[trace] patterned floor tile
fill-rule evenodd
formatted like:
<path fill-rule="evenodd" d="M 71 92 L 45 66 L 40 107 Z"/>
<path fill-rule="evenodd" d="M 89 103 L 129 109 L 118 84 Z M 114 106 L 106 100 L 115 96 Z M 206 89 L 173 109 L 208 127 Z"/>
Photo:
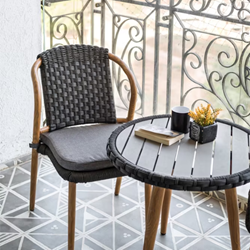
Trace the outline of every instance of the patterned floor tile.
<path fill-rule="evenodd" d="M 17 249 L 15 250 L 19 249 L 19 245 L 20 245 L 21 238 L 19 237 L 20 238 L 9 241 L 5 244 L 4 245 L 0 245 L 0 249 L 3 250 L 7 250 L 14 249 L 12 250 Z M 0 234 L 1 236 L 2 239 L 2 234 Z M 0 242 L 1 244 L 1 240 Z"/>
<path fill-rule="evenodd" d="M 67 250 L 68 190 L 68 182 L 62 180 L 47 157 L 42 157 L 38 174 L 36 202 L 36 207 L 34 211 L 28 210 L 29 196 L 30 161 L 23 163 L 0 172 L 0 250 L 53 250 Z M 126 250 L 139 250 L 143 248 L 144 230 L 145 232 L 144 184 L 125 176 L 122 181 L 120 196 L 114 196 L 115 180 L 106 180 L 94 183 L 77 184 L 76 223 L 75 250 Z M 189 192 L 173 191 L 167 233 L 166 235 L 161 235 L 159 226 L 154 250 L 215 249 L 231 249 L 231 245 L 225 204 L 202 193 L 196 192 Z M 250 235 L 245 228 L 244 222 L 246 213 L 240 213 L 241 250 L 250 250 Z"/>
<path fill-rule="evenodd" d="M 187 248 L 185 249 L 195 250 L 199 250 L 204 249 L 204 247 L 205 245 L 206 249 L 211 249 L 216 250 L 227 249 L 226 247 L 222 245 L 220 246 L 216 244 L 215 244 L 210 241 L 206 239 L 200 239 L 197 243 L 193 244 Z"/>
<path fill-rule="evenodd" d="M 171 217 L 173 217 L 181 213 L 186 212 L 184 211 L 192 207 L 191 205 L 182 200 L 178 199 L 177 198 L 173 196 L 171 199 L 171 206 L 170 211 Z"/>
<path fill-rule="evenodd" d="M 37 250 L 41 250 L 45 249 L 41 247 L 36 244 L 36 243 L 25 237 L 23 240 L 21 250 L 29 250 L 31 249 L 34 250 L 32 249 Z"/>
<path fill-rule="evenodd" d="M 178 222 L 184 226 L 188 229 L 193 231 L 194 232 L 201 233 L 201 228 L 199 218 L 195 209 L 196 208 L 193 208 L 185 213 L 179 217 L 174 220 L 177 222 Z"/>
<path fill-rule="evenodd" d="M 119 218 L 118 220 L 123 223 L 131 227 L 140 232 L 142 232 L 143 224 L 141 213 L 141 209 L 138 207 L 127 213 Z"/>
<path fill-rule="evenodd" d="M 224 218 L 225 216 L 226 218 L 226 211 L 223 206 L 223 204 L 219 201 L 212 198 L 211 198 L 207 200 L 206 201 L 199 205 L 199 207 L 216 214 L 217 215 L 218 215 Z"/>

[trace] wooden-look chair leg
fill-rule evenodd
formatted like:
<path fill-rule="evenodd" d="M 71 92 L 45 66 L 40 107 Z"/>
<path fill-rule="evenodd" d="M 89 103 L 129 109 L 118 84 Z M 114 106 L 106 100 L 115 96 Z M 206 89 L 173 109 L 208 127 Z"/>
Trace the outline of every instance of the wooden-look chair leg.
<path fill-rule="evenodd" d="M 69 182 L 68 201 L 68 250 L 74 250 L 75 236 L 75 223 L 76 205 L 76 183 L 70 182 Z"/>
<path fill-rule="evenodd" d="M 116 181 L 115 194 L 116 196 L 119 195 L 121 185 L 122 179 L 122 177 L 117 177 Z"/>
<path fill-rule="evenodd" d="M 161 187 L 154 186 L 153 188 L 152 195 L 150 201 L 149 210 L 147 215 L 146 224 L 146 230 L 145 234 L 143 250 L 153 250 L 154 248 L 157 231 L 163 201 L 164 195 L 164 188 L 159 188 Z"/>
<path fill-rule="evenodd" d="M 172 191 L 171 189 L 165 189 L 165 193 L 163 203 L 161 217 L 161 234 L 164 235 L 165 235 L 167 231 L 167 227 L 168 219 L 170 208 L 171 199 Z"/>
<path fill-rule="evenodd" d="M 32 149 L 31 169 L 31 173 L 30 188 L 30 210 L 33 211 L 35 207 L 36 189 L 37 180 L 38 164 L 38 154 L 36 150 L 34 149 Z"/>
<path fill-rule="evenodd" d="M 236 188 L 231 188 L 233 189 L 227 189 L 225 190 L 226 198 L 226 202 L 228 217 L 230 233 L 231 240 L 231 244 L 232 250 L 240 250 L 240 238 L 239 221 L 238 202 L 237 197 L 237 193 Z"/>
<path fill-rule="evenodd" d="M 144 190 L 145 194 L 145 221 L 146 221 L 149 209 L 150 202 L 152 190 L 152 186 L 149 184 L 145 183 L 144 188 L 145 192 Z"/>

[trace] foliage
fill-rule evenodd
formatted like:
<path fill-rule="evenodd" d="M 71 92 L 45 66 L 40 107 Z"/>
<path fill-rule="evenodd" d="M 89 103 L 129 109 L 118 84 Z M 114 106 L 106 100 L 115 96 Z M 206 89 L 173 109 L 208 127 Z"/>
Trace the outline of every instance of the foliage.
<path fill-rule="evenodd" d="M 193 118 L 194 122 L 195 122 L 199 125 L 203 127 L 211 125 L 214 123 L 217 117 L 222 109 L 212 109 L 210 104 L 207 105 L 207 107 L 204 107 L 201 103 L 201 108 L 199 107 L 196 108 L 194 112 L 190 110 L 188 114 L 189 116 Z"/>

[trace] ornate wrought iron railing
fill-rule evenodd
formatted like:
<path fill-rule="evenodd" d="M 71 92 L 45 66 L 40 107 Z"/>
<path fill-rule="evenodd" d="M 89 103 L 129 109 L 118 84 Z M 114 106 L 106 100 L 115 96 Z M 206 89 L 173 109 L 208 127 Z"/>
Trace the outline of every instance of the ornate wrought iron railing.
<path fill-rule="evenodd" d="M 44 48 L 54 47 L 62 44 L 79 43 L 94 44 L 109 47 L 111 51 L 119 56 L 129 64 L 137 79 L 138 97 L 137 113 L 144 114 L 169 113 L 172 106 L 183 105 L 193 108 L 199 102 L 210 102 L 214 107 L 223 109 L 222 118 L 230 119 L 245 126 L 250 126 L 250 62 L 249 58 L 250 26 L 250 6 L 249 1 L 224 0 L 220 1 L 212 0 L 113 0 L 100 0 L 96 3 L 92 0 L 82 0 L 60 1 L 56 0 L 49 6 L 43 6 L 44 20 Z M 127 80 L 121 71 L 113 66 L 114 84 L 116 85 L 117 93 L 121 100 L 117 105 L 126 109 L 130 92 L 128 87 Z"/>

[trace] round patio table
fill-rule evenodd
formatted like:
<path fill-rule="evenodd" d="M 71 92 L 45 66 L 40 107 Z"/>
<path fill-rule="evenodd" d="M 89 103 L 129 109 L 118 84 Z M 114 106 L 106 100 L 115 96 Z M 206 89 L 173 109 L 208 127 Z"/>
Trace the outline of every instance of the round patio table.
<path fill-rule="evenodd" d="M 212 142 L 204 144 L 200 144 L 190 139 L 187 133 L 182 140 L 170 146 L 160 144 L 135 136 L 133 131 L 145 125 L 150 124 L 166 127 L 170 129 L 171 119 L 171 115 L 158 115 L 137 119 L 122 125 L 115 130 L 110 137 L 107 146 L 107 153 L 113 164 L 117 168 L 123 173 L 133 178 L 145 183 L 146 229 L 144 243 L 144 250 L 152 250 L 154 247 L 161 209 L 162 209 L 162 218 L 161 233 L 166 234 L 167 223 L 172 190 L 205 191 L 225 190 L 231 242 L 233 250 L 240 250 L 240 243 L 239 222 L 237 198 L 236 187 L 250 182 L 249 153 L 249 140 L 250 130 L 230 122 L 221 120 L 217 120 L 218 126 L 217 138 Z M 151 196 L 151 185 L 154 185 L 153 190 Z"/>

